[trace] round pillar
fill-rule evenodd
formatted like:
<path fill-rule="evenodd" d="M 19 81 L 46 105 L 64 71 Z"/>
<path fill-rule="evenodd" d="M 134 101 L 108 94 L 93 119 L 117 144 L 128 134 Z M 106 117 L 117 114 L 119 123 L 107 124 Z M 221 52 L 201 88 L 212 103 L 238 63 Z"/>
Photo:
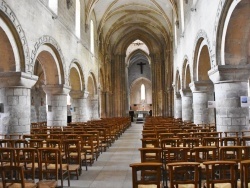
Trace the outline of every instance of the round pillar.
<path fill-rule="evenodd" d="M 182 101 L 181 99 L 182 103 L 182 121 L 189 121 L 187 122 L 193 121 L 193 115 L 192 102 L 193 104 L 192 94 L 191 90 L 184 89 L 181 91 Z"/>
<path fill-rule="evenodd" d="M 0 129 L 0 133 L 5 134 L 30 134 L 31 114 L 31 99 L 30 95 L 31 91 L 31 87 L 35 84 L 37 80 L 37 76 L 36 76 L 21 72 L 11 72 L 7 73 L 0 73 L 0 125 L 1 123 Z"/>
<path fill-rule="evenodd" d="M 208 101 L 214 101 L 213 90 L 214 92 L 213 83 L 210 81 L 195 81 L 197 82 L 193 82 L 189 85 L 192 91 L 193 95 L 193 111 L 194 121 L 192 121 L 196 124 L 205 124 L 214 123 L 214 109 L 208 108 L 207 109 Z"/>
<path fill-rule="evenodd" d="M 72 97 L 71 105 L 73 109 L 72 116 L 72 122 L 85 122 L 89 120 L 90 118 L 90 116 L 88 108 L 88 104 L 87 98 L 89 93 L 85 91 L 86 92 L 78 91 L 71 91 L 70 93 L 71 99 Z"/>
<path fill-rule="evenodd" d="M 182 118 L 182 100 L 181 96 L 179 92 L 176 92 L 175 97 L 175 118 L 177 119 L 178 118 Z"/>
<path fill-rule="evenodd" d="M 208 72 L 210 78 L 214 84 L 215 97 L 216 105 L 216 124 L 217 130 L 222 132 L 227 131 L 235 131 L 240 132 L 244 130 L 249 130 L 249 107 L 241 107 L 240 98 L 242 96 L 248 96 L 248 81 L 250 73 L 250 65 L 248 64 L 246 65 L 218 65 Z"/>
<path fill-rule="evenodd" d="M 67 94 L 68 94 L 70 90 L 66 87 L 62 85 L 44 85 L 43 88 L 46 94 L 47 98 L 47 126 L 67 126 Z"/>

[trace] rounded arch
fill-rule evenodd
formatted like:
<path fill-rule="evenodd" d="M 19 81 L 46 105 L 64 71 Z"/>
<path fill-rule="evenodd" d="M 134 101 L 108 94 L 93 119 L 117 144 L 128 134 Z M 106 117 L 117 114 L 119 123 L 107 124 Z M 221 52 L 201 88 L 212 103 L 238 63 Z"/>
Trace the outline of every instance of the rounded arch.
<path fill-rule="evenodd" d="M 217 37 L 218 41 L 216 47 L 216 58 L 219 65 L 242 65 L 250 63 L 249 56 L 249 51 L 250 35 L 249 37 L 250 29 L 250 19 L 249 15 L 250 9 L 250 4 L 249 0 L 245 0 L 237 1 L 230 0 L 225 3 L 221 14 L 217 32 Z"/>
<path fill-rule="evenodd" d="M 95 76 L 93 72 L 90 72 L 88 77 L 87 86 L 87 91 L 89 92 L 89 96 L 92 97 L 97 94 L 97 84 Z"/>
<path fill-rule="evenodd" d="M 69 72 L 69 81 L 71 88 L 71 90 L 76 91 L 84 91 L 85 89 L 85 84 L 84 77 L 82 69 L 78 60 L 74 59 L 74 61 L 73 59 L 70 65 Z"/>
<path fill-rule="evenodd" d="M 56 40 L 49 36 L 45 35 L 40 38 L 39 39 L 35 44 L 34 46 L 34 50 L 32 50 L 31 61 L 32 69 L 32 73 L 34 73 L 34 68 L 36 61 L 36 60 L 41 52 L 43 52 L 43 57 L 45 53 L 46 54 L 49 55 L 49 54 L 53 57 L 55 65 L 54 64 L 56 71 L 55 69 L 53 73 L 50 73 L 58 76 L 58 84 L 62 84 L 69 85 L 69 81 L 68 77 L 66 73 L 67 72 L 65 64 L 64 55 L 63 57 L 62 51 L 59 45 Z M 49 64 L 48 62 L 44 62 L 44 63 Z M 52 61 L 51 57 L 50 60 Z"/>
<path fill-rule="evenodd" d="M 38 49 L 36 59 L 38 61 L 34 62 L 36 63 L 34 67 L 38 65 L 36 64 L 39 62 L 41 66 L 44 73 L 44 84 L 47 85 L 53 85 L 64 84 L 64 78 L 63 80 L 64 75 L 62 71 L 61 72 L 62 68 L 60 62 L 60 61 L 57 57 L 56 53 L 55 52 L 51 47 L 47 45 L 43 45 Z"/>
<path fill-rule="evenodd" d="M 208 72 L 211 68 L 212 63 L 211 62 L 211 58 L 208 44 L 204 37 L 201 37 L 197 40 L 195 50 L 194 49 L 193 67 L 193 77 L 194 81 L 206 81 L 210 80 L 208 74 Z M 204 36 L 206 36 L 205 34 Z"/>
<path fill-rule="evenodd" d="M 191 77 L 190 66 L 188 60 L 185 58 L 183 65 L 182 72 L 182 79 L 183 77 L 182 81 L 183 81 L 182 86 L 183 88 L 181 89 L 189 89 L 189 85 L 191 82 Z"/>
<path fill-rule="evenodd" d="M 0 68 L 3 72 L 7 71 L 26 72 L 30 72 L 29 50 L 27 40 L 21 25 L 18 20 L 14 13 L 11 9 L 5 2 L 5 1 L 0 0 L 0 47 L 1 51 L 4 55 L 0 55 L 1 59 L 0 57 L 1 63 L 0 61 L 1 68 Z"/>

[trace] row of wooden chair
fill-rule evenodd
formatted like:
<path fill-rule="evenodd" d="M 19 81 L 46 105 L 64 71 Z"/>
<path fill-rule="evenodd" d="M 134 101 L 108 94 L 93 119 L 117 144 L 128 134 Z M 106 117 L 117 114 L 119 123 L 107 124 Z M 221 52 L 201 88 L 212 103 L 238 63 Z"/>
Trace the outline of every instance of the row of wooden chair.
<path fill-rule="evenodd" d="M 148 169 L 147 171 L 156 173 L 158 163 L 162 164 L 161 172 L 162 174 L 163 185 L 172 187 L 178 187 L 178 185 L 185 185 L 192 184 L 196 187 L 213 187 L 215 183 L 217 187 L 219 183 L 227 183 L 234 188 L 239 187 L 243 188 L 250 187 L 249 178 L 250 180 L 250 148 L 247 143 L 250 139 L 248 135 L 249 131 L 244 131 L 241 137 L 235 132 L 225 132 L 223 138 L 222 133 L 217 133 L 213 130 L 212 134 L 209 137 L 210 132 L 205 132 L 199 135 L 206 135 L 206 137 L 201 136 L 197 137 L 191 137 L 182 129 L 173 133 L 169 132 L 162 134 L 168 134 L 169 138 L 161 138 L 157 132 L 154 125 L 153 128 L 153 134 L 149 135 L 150 129 L 144 129 L 142 132 L 142 148 L 138 149 L 141 153 L 141 164 L 130 164 L 134 172 L 140 166 L 143 175 L 145 170 L 144 166 L 151 166 L 155 163 L 155 171 Z M 148 177 L 144 177 L 142 181 L 137 181 L 137 184 L 148 184 Z M 160 183 L 153 182 L 160 188 Z M 138 187 L 135 183 L 133 187 Z M 135 178 L 132 180 L 136 182 Z M 151 127 L 147 125 L 147 128 Z"/>
<path fill-rule="evenodd" d="M 21 181 L 16 183 L 26 184 L 24 187 L 58 187 L 58 180 L 61 180 L 61 185 L 63 188 L 63 181 L 65 178 L 68 182 L 68 186 L 70 186 L 70 175 L 69 164 L 63 162 L 63 158 L 59 149 L 51 148 L 39 148 L 38 150 L 34 148 L 21 148 L 17 149 L 9 148 L 0 148 L 0 156 L 1 166 L 4 172 L 2 170 L 2 181 L 3 187 L 6 187 L 5 184 L 12 183 L 13 179 L 19 177 L 14 170 L 17 170 L 25 175 L 20 174 L 21 176 Z M 35 183 L 36 176 L 36 172 L 38 173 L 38 177 L 39 181 Z M 14 185 L 8 185 L 7 187 L 15 187 L 15 183 Z M 8 171 L 13 171 L 12 173 L 8 173 Z"/>

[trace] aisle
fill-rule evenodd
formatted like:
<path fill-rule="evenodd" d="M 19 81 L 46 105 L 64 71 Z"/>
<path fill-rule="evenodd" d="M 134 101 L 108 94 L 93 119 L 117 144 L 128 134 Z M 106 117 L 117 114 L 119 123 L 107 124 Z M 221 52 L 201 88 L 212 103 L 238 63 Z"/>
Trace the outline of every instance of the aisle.
<path fill-rule="evenodd" d="M 130 163 L 136 162 L 140 162 L 140 154 L 137 148 L 141 147 L 141 140 L 140 142 L 142 128 L 143 124 L 138 124 L 132 123 L 132 126 L 117 140 L 115 142 L 111 147 L 107 149 L 107 151 L 102 153 L 98 159 L 93 165 L 88 167 L 88 171 L 85 171 L 85 166 L 83 172 L 79 179 L 80 180 L 71 180 L 71 187 L 76 188 L 132 188 L 132 176 L 131 169 L 129 166 Z"/>

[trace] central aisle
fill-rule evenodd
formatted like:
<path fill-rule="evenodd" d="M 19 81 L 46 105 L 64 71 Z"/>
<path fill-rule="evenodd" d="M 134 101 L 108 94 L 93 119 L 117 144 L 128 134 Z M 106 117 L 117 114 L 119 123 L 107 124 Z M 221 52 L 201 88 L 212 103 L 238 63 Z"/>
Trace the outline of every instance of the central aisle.
<path fill-rule="evenodd" d="M 88 171 L 85 171 L 85 167 L 83 167 L 83 171 L 81 175 L 78 180 L 71 180 L 71 187 L 76 188 L 132 188 L 132 173 L 129 163 L 140 162 L 140 153 L 137 149 L 141 147 L 141 141 L 140 141 L 143 124 L 138 124 L 132 123 L 131 127 L 125 131 L 118 140 L 115 141 L 110 148 L 107 149 L 107 151 L 102 153 L 98 159 L 92 166 L 88 166 Z"/>

